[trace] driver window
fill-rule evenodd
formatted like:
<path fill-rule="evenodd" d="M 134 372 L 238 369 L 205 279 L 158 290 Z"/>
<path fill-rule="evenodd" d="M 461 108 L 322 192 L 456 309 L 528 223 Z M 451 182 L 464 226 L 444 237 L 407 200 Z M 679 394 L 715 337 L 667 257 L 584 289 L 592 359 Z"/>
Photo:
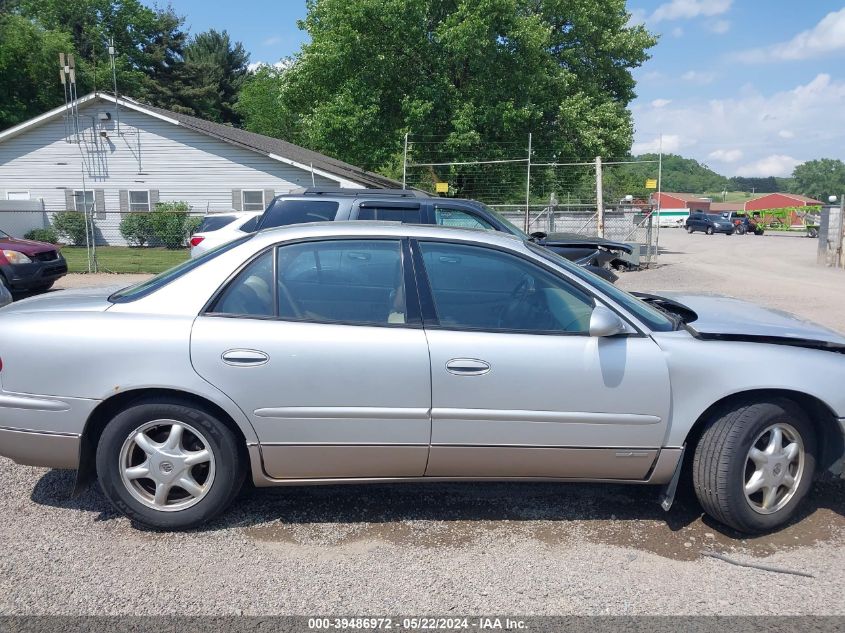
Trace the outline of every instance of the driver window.
<path fill-rule="evenodd" d="M 533 263 L 507 253 L 483 247 L 422 241 L 420 245 L 440 325 L 446 327 L 500 331 L 588 334 L 590 318 L 594 305 L 593 299 L 581 290 Z"/>

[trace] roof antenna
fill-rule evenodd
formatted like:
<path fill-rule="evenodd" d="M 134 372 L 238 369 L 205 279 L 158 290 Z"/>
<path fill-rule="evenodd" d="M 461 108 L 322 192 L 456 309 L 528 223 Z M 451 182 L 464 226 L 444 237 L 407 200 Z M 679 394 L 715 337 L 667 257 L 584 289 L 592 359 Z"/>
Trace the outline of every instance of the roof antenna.
<path fill-rule="evenodd" d="M 108 52 L 110 59 L 113 78 L 113 83 L 115 103 L 116 127 L 117 135 L 120 136 L 120 127 L 119 108 L 116 75 L 116 64 L 115 60 L 116 52 L 113 37 L 109 38 Z"/>

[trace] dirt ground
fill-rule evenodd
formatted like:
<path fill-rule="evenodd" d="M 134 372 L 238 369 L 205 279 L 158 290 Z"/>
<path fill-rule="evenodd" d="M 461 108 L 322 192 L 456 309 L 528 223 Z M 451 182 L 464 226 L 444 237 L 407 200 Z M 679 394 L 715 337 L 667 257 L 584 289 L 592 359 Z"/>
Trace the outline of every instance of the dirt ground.
<path fill-rule="evenodd" d="M 798 233 L 778 233 L 738 236 L 688 234 L 680 229 L 661 229 L 659 237 L 660 249 L 657 265 L 653 269 L 623 274 L 617 285 L 627 290 L 641 291 L 671 290 L 721 294 L 752 301 L 789 312 L 845 333 L 845 271 L 816 266 L 817 239 L 809 239 Z"/>

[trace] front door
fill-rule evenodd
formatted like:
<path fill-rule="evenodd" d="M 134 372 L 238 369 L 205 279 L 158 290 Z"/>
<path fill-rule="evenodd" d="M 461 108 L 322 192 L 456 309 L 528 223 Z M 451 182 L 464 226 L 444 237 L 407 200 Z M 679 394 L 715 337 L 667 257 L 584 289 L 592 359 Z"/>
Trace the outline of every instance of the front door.
<path fill-rule="evenodd" d="M 426 326 L 432 369 L 432 444 L 426 476 L 519 477 L 574 477 L 622 479 L 644 479 L 653 465 L 666 430 L 669 411 L 669 379 L 667 365 L 657 345 L 646 335 L 631 335 L 603 338 L 588 336 L 590 316 L 597 299 L 535 262 L 491 248 L 431 241 L 418 243 L 438 323 Z"/>
<path fill-rule="evenodd" d="M 416 290 L 406 293 L 403 247 L 399 240 L 361 239 L 305 242 L 279 246 L 260 255 L 232 280 L 194 325 L 191 344 L 192 361 L 198 373 L 229 396 L 248 415 L 258 435 L 265 471 L 273 479 L 421 476 L 425 470 L 430 434 L 430 374 L 427 343 L 413 302 L 405 302 L 406 295 L 416 298 Z"/>

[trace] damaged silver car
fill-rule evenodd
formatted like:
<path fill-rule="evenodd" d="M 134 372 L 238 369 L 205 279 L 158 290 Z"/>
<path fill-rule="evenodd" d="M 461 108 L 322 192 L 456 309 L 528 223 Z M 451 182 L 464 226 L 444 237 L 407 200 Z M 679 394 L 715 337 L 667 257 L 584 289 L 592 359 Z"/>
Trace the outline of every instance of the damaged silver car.
<path fill-rule="evenodd" d="M 230 504 L 247 476 L 258 486 L 416 481 L 510 480 L 627 482 L 657 485 L 668 510 L 683 466 L 689 464 L 696 493 L 706 513 L 725 524 L 749 533 L 774 529 L 791 519 L 818 475 L 841 468 L 845 427 L 845 336 L 791 317 L 731 299 L 687 296 L 632 296 L 536 244 L 500 233 L 360 221 L 351 223 L 305 224 L 248 235 L 140 284 L 109 294 L 63 292 L 21 301 L 0 310 L 0 453 L 23 464 L 76 469 L 79 490 L 96 478 L 114 506 L 140 524 L 162 529 L 183 529 L 206 523 Z"/>

